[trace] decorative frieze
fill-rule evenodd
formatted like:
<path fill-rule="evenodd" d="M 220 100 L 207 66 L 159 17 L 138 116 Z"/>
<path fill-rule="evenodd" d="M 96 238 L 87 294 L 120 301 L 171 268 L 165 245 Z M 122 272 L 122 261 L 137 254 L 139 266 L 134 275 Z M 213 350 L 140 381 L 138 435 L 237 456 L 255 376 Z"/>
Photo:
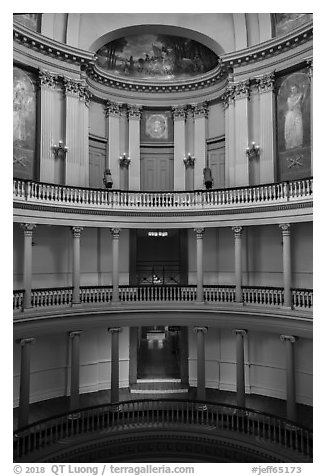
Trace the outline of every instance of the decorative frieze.
<path fill-rule="evenodd" d="M 46 87 L 54 89 L 58 84 L 58 76 L 48 71 L 43 70 L 39 70 L 39 85 L 42 87 Z"/>
<path fill-rule="evenodd" d="M 262 93 L 272 91 L 274 90 L 275 77 L 275 73 L 273 72 L 269 72 L 271 73 L 266 74 L 261 77 L 256 78 L 256 84 L 259 92 Z"/>
<path fill-rule="evenodd" d="M 208 103 L 206 102 L 202 102 L 204 103 L 193 104 L 192 106 L 193 114 L 194 118 L 203 118 L 201 117 L 207 118 L 208 116 Z"/>
<path fill-rule="evenodd" d="M 128 105 L 128 116 L 129 120 L 131 119 L 140 120 L 141 116 L 141 106 L 137 105 Z"/>
<path fill-rule="evenodd" d="M 174 121 L 179 120 L 185 121 L 186 117 L 187 110 L 187 106 L 182 105 L 180 106 L 172 106 L 172 112 Z"/>
<path fill-rule="evenodd" d="M 121 105 L 117 103 L 111 101 L 107 101 L 106 105 L 105 106 L 105 113 L 106 117 L 110 117 L 108 116 L 115 117 L 120 117 L 120 115 Z"/>

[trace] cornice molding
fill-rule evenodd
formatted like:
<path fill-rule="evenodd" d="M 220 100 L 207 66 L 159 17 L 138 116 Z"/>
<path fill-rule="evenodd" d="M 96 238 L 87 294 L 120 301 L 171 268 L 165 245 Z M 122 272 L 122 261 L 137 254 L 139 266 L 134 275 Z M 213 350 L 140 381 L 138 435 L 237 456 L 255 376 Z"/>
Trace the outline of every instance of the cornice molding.
<path fill-rule="evenodd" d="M 312 21 L 282 36 L 279 36 L 254 46 L 230 53 L 221 56 L 221 62 L 223 67 L 228 70 L 254 62 L 260 61 L 292 49 L 293 47 L 307 42 L 312 39 L 313 33 L 313 23 Z"/>

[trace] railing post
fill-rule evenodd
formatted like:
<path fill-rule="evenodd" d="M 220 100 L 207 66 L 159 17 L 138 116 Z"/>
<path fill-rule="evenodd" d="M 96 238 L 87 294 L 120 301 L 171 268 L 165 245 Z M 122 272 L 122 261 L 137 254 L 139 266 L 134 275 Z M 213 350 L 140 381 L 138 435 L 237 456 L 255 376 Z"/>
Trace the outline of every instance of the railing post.
<path fill-rule="evenodd" d="M 72 227 L 73 239 L 73 275 L 72 279 L 73 283 L 73 292 L 72 305 L 80 303 L 80 241 L 81 231 L 84 229 L 81 227 Z"/>
<path fill-rule="evenodd" d="M 291 335 L 281 335 L 280 338 L 282 342 L 285 342 L 286 346 L 286 371 L 287 403 L 287 417 L 289 420 L 296 421 L 296 398 L 295 375 L 295 369 L 294 346 L 295 341 L 296 342 L 297 338 Z"/>
<path fill-rule="evenodd" d="M 32 307 L 31 302 L 31 297 L 32 275 L 32 241 L 33 231 L 36 227 L 36 225 L 28 223 L 25 223 L 20 225 L 24 231 L 24 265 L 23 270 L 24 292 L 24 300 L 23 309 L 27 309 Z"/>
<path fill-rule="evenodd" d="M 21 347 L 21 357 L 20 380 L 19 410 L 18 419 L 18 427 L 20 428 L 28 425 L 29 413 L 30 384 L 30 372 L 31 350 L 31 345 L 35 343 L 35 338 L 23 338 L 18 341 Z"/>

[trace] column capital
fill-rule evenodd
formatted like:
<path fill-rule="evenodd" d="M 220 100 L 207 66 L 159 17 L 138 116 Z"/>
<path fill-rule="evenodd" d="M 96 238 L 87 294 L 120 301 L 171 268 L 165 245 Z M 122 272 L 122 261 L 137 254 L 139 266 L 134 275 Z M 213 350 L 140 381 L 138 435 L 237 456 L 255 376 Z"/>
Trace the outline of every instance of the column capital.
<path fill-rule="evenodd" d="M 71 229 L 73 234 L 73 238 L 80 238 L 81 232 L 82 230 L 83 232 L 83 227 L 81 227 L 75 226 L 77 227 L 72 227 Z"/>
<path fill-rule="evenodd" d="M 82 84 L 80 84 L 79 87 L 79 96 L 80 100 L 84 102 L 87 107 L 89 106 L 91 96 L 92 96 L 87 86 Z"/>
<path fill-rule="evenodd" d="M 204 231 L 205 233 L 205 228 L 194 228 L 194 230 L 196 234 L 197 239 L 202 239 L 203 237 Z"/>
<path fill-rule="evenodd" d="M 196 335 L 198 332 L 202 332 L 203 334 L 207 334 L 207 332 L 208 328 L 206 327 L 197 327 L 197 326 L 193 328 L 193 331 Z"/>
<path fill-rule="evenodd" d="M 208 118 L 208 104 L 207 102 L 203 102 L 203 103 L 192 104 L 191 107 L 192 107 L 193 115 L 195 119 L 200 118 Z"/>
<path fill-rule="evenodd" d="M 234 335 L 241 335 L 243 338 L 246 334 L 247 336 L 248 331 L 244 329 L 233 329 L 232 332 Z"/>
<path fill-rule="evenodd" d="M 105 116 L 108 117 L 120 117 L 121 108 L 121 104 L 116 103 L 108 100 L 105 106 Z"/>
<path fill-rule="evenodd" d="M 140 120 L 141 116 L 141 112 L 142 106 L 138 105 L 128 105 L 128 116 L 129 120 L 131 119 L 136 120 Z"/>
<path fill-rule="evenodd" d="M 69 337 L 72 339 L 76 337 L 80 337 L 80 335 L 84 332 L 80 330 L 78 331 L 70 331 L 69 333 Z"/>
<path fill-rule="evenodd" d="M 223 94 L 221 98 L 222 100 L 224 109 L 227 109 L 230 105 L 235 99 L 235 87 L 233 84 L 229 84 L 226 89 L 225 93 Z"/>
<path fill-rule="evenodd" d="M 235 83 L 233 83 L 234 91 L 234 98 L 235 100 L 239 99 L 248 98 L 249 100 L 250 92 L 250 83 L 249 79 L 248 79 Z"/>
<path fill-rule="evenodd" d="M 256 80 L 256 85 L 258 89 L 259 93 L 269 92 L 270 91 L 274 91 L 275 77 L 275 73 L 274 71 L 263 75 L 263 76 L 255 78 Z"/>
<path fill-rule="evenodd" d="M 243 228 L 242 226 L 235 226 L 231 228 L 234 233 L 235 238 L 240 238 L 241 236 L 241 235 Z"/>
<path fill-rule="evenodd" d="M 173 120 L 176 121 L 185 121 L 186 118 L 187 106 L 183 105 L 178 105 L 176 106 L 172 106 L 172 110 Z"/>
<path fill-rule="evenodd" d="M 119 238 L 120 232 L 121 231 L 120 228 L 111 228 L 111 230 L 110 230 L 112 234 L 113 238 L 113 239 L 117 239 Z"/>
<path fill-rule="evenodd" d="M 58 86 L 58 77 L 57 75 L 45 70 L 40 70 L 39 73 L 39 86 L 42 87 L 47 87 L 53 89 L 57 86 Z"/>
<path fill-rule="evenodd" d="M 281 342 L 289 341 L 290 343 L 294 344 L 298 339 L 297 337 L 290 335 L 280 335 L 280 338 Z"/>
<path fill-rule="evenodd" d="M 279 227 L 280 227 L 282 231 L 282 235 L 285 236 L 289 236 L 290 234 L 290 224 L 280 224 Z"/>
<path fill-rule="evenodd" d="M 36 340 L 36 339 L 32 337 L 33 338 L 22 338 L 17 340 L 16 342 L 20 344 L 22 347 L 28 344 L 34 344 Z"/>
<path fill-rule="evenodd" d="M 108 332 L 112 334 L 114 333 L 118 333 L 122 332 L 122 328 L 118 327 L 114 327 L 116 328 L 108 328 Z"/>
<path fill-rule="evenodd" d="M 313 60 L 312 58 L 308 60 L 306 60 L 306 62 L 308 69 L 308 75 L 311 81 L 313 78 Z"/>
<path fill-rule="evenodd" d="M 27 223 L 24 223 L 20 224 L 24 232 L 24 236 L 32 236 L 33 232 L 36 227 L 36 225 L 35 224 Z"/>
<path fill-rule="evenodd" d="M 63 79 L 64 91 L 66 95 L 77 96 L 79 96 L 80 90 L 80 82 L 77 80 L 70 78 L 64 77 Z"/>

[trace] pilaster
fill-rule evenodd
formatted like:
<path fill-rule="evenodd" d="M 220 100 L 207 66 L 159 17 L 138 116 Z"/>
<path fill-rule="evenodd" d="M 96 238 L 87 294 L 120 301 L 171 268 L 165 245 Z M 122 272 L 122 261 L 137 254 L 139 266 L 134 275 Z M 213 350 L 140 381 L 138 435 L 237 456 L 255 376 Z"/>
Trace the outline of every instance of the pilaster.
<path fill-rule="evenodd" d="M 234 84 L 235 112 L 235 140 L 234 163 L 234 175 L 235 179 L 233 184 L 230 186 L 245 186 L 249 185 L 249 168 L 248 159 L 246 153 L 246 148 L 248 144 L 248 104 L 250 92 L 249 80 L 245 80 Z"/>
<path fill-rule="evenodd" d="M 108 125 L 108 148 L 107 152 L 108 154 L 106 168 L 110 169 L 113 181 L 113 188 L 120 189 L 120 168 L 119 164 L 120 150 L 120 129 L 121 109 L 121 105 L 112 101 L 108 101 L 106 105 L 106 114 Z"/>
<path fill-rule="evenodd" d="M 197 277 L 197 281 L 196 300 L 199 304 L 203 302 L 203 237 L 205 230 L 204 228 L 196 228 L 194 230 L 196 234 L 196 249 Z"/>
<path fill-rule="evenodd" d="M 281 335 L 280 338 L 281 342 L 285 343 L 286 347 L 286 377 L 287 399 L 287 417 L 289 420 L 296 421 L 296 393 L 295 370 L 295 362 L 294 345 L 297 339 L 295 336 L 289 335 Z"/>
<path fill-rule="evenodd" d="M 185 190 L 185 172 L 183 162 L 186 152 L 185 148 L 186 144 L 186 106 L 173 106 L 172 109 L 174 124 L 174 191 Z"/>
<path fill-rule="evenodd" d="M 207 102 L 192 105 L 194 118 L 194 153 L 196 160 L 195 164 L 194 179 L 194 189 L 204 189 L 203 180 L 203 170 L 206 166 L 206 135 L 208 112 L 208 106 Z"/>
<path fill-rule="evenodd" d="M 20 389 L 19 404 L 18 423 L 18 427 L 21 428 L 29 424 L 29 410 L 30 388 L 30 373 L 31 351 L 31 345 L 35 343 L 35 338 L 23 338 L 18 341 L 21 347 L 21 356 L 20 379 Z"/>
<path fill-rule="evenodd" d="M 119 303 L 119 244 L 120 228 L 111 228 L 112 240 L 112 303 L 116 304 Z"/>
<path fill-rule="evenodd" d="M 242 226 L 233 226 L 232 229 L 234 233 L 234 239 L 235 261 L 235 298 L 236 302 L 243 302 L 242 287 Z"/>
<path fill-rule="evenodd" d="M 73 290 L 72 304 L 80 304 L 80 241 L 81 233 L 83 229 L 82 227 L 72 227 L 73 243 L 73 274 L 72 278 Z"/>
<path fill-rule="evenodd" d="M 129 131 L 129 155 L 131 162 L 130 161 L 129 178 L 130 176 L 129 184 L 130 190 L 140 190 L 140 128 L 141 110 L 141 106 L 135 105 L 128 105 Z"/>
<path fill-rule="evenodd" d="M 24 260 L 23 271 L 24 293 L 24 298 L 23 309 L 27 309 L 32 307 L 31 300 L 32 276 L 32 242 L 33 232 L 36 227 L 36 225 L 28 223 L 20 224 L 24 232 Z"/>
<path fill-rule="evenodd" d="M 283 224 L 279 225 L 282 231 L 283 258 L 283 276 L 284 298 L 284 307 L 292 307 L 292 296 L 291 292 L 292 278 L 291 253 L 291 239 L 290 224 Z"/>
<path fill-rule="evenodd" d="M 193 330 L 197 337 L 197 400 L 204 401 L 206 400 L 206 382 L 205 369 L 206 365 L 205 358 L 205 336 L 207 333 L 207 327 L 194 327 Z"/>

